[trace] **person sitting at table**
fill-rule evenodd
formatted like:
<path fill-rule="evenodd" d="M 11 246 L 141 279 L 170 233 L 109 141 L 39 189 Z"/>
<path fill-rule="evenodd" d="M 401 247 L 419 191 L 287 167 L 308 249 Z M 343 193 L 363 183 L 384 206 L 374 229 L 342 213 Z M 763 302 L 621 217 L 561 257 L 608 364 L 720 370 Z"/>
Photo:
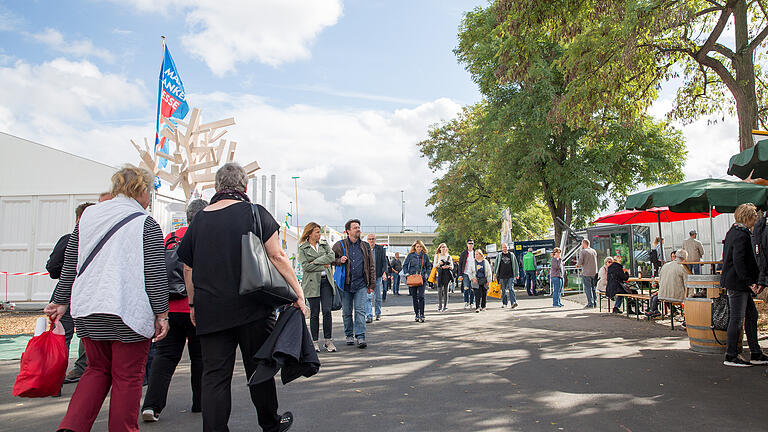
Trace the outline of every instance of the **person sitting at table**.
<path fill-rule="evenodd" d="M 615 298 L 613 313 L 621 313 L 621 308 L 624 298 L 621 296 L 615 296 L 618 294 L 637 293 L 635 291 L 624 287 L 629 277 L 628 270 L 622 266 L 622 258 L 620 255 L 616 255 L 613 259 L 613 263 L 609 265 L 606 272 L 607 274 L 607 278 L 606 295 L 610 298 Z M 629 300 L 627 303 L 627 311 L 630 315 L 635 313 Z"/>
<path fill-rule="evenodd" d="M 599 269 L 597 277 L 597 283 L 596 288 L 598 292 L 606 293 L 607 281 L 607 270 L 609 266 L 613 263 L 613 258 L 609 256 L 604 259 L 604 265 Z"/>
<path fill-rule="evenodd" d="M 688 254 L 684 249 L 680 249 L 675 252 L 675 259 L 667 263 L 660 269 L 658 282 L 659 286 L 659 291 L 650 298 L 650 309 L 646 312 L 646 316 L 653 317 L 660 315 L 658 308 L 659 300 L 663 300 L 675 302 L 682 302 L 686 296 L 685 279 L 687 273 L 682 263 L 687 259 Z"/>

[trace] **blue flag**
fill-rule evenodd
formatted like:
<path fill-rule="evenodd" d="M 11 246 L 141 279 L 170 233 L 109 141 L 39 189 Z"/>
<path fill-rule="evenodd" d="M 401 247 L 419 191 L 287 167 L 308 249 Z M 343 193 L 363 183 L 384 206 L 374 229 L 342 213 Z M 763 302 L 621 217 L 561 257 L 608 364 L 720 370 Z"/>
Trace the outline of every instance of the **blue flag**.
<path fill-rule="evenodd" d="M 167 46 L 165 46 L 164 57 L 160 73 L 159 80 L 157 110 L 156 127 L 155 151 L 160 151 L 166 154 L 170 153 L 169 146 L 165 137 L 160 137 L 160 128 L 161 116 L 165 118 L 173 118 L 184 119 L 189 111 L 184 88 L 174 62 Z M 163 169 L 167 164 L 166 158 L 160 158 L 159 165 Z"/>

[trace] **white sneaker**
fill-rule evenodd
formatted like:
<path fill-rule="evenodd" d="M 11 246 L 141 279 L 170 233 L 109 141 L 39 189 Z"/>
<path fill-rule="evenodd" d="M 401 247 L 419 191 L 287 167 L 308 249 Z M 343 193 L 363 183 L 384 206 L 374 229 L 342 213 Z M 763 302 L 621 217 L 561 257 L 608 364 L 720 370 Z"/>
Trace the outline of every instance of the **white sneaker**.
<path fill-rule="evenodd" d="M 145 422 L 157 422 L 159 419 L 159 413 L 155 413 L 153 409 L 149 408 L 142 411 L 142 420 Z"/>

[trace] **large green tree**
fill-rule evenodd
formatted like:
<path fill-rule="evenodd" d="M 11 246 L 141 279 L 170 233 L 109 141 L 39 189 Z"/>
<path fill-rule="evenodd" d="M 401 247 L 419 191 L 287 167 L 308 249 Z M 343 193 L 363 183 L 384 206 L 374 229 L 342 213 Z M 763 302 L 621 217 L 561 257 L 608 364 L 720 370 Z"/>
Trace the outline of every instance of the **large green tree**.
<path fill-rule="evenodd" d="M 449 193 L 460 194 L 467 200 L 495 199 L 499 204 L 521 209 L 539 201 L 545 205 L 553 222 L 559 219 L 568 224 L 583 225 L 612 198 L 619 200 L 639 184 L 657 184 L 682 179 L 681 169 L 686 153 L 681 134 L 670 126 L 637 112 L 627 116 L 622 107 L 606 106 L 593 112 L 589 124 L 571 122 L 568 115 L 558 110 L 574 78 L 562 72 L 559 67 L 566 49 L 543 36 L 528 41 L 524 58 L 506 58 L 503 50 L 506 40 L 499 27 L 500 14 L 497 3 L 485 8 L 478 8 L 466 15 L 459 37 L 458 59 L 465 64 L 484 96 L 483 103 L 465 109 L 458 119 L 432 128 L 428 139 L 420 144 L 422 153 L 435 171 L 444 175 L 435 182 L 430 203 L 436 206 L 435 217 L 441 224 L 443 215 L 438 211 Z M 525 68 L 512 75 L 504 73 L 507 63 L 525 63 Z M 555 234 L 559 239 L 560 225 L 555 223 Z"/>
<path fill-rule="evenodd" d="M 738 116 L 738 136 L 741 150 L 752 146 L 751 129 L 768 127 L 766 102 L 768 81 L 765 72 L 759 65 L 765 54 L 765 39 L 768 34 L 768 0 L 562 0 L 497 0 L 487 9 L 479 9 L 469 14 L 468 22 L 479 18 L 492 20 L 495 50 L 492 54 L 495 58 L 494 78 L 501 82 L 537 79 L 527 71 L 536 59 L 537 43 L 544 39 L 565 46 L 564 54 L 557 64 L 558 70 L 568 78 L 565 92 L 553 107 L 552 115 L 566 118 L 569 126 L 601 128 L 599 113 L 607 109 L 609 115 L 628 120 L 640 114 L 652 104 L 662 83 L 669 78 L 682 78 L 671 118 L 689 122 L 706 115 L 728 112 Z"/>

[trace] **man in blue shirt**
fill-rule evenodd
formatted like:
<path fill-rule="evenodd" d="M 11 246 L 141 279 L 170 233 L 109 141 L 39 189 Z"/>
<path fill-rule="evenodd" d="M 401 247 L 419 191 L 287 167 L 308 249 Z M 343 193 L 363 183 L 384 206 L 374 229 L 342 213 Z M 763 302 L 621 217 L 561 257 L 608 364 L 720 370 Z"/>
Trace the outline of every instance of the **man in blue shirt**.
<path fill-rule="evenodd" d="M 373 292 L 376 286 L 375 272 L 371 249 L 368 243 L 361 241 L 360 237 L 361 233 L 360 221 L 355 218 L 346 222 L 345 227 L 347 238 L 336 243 L 333 248 L 336 258 L 333 264 L 338 266 L 345 265 L 345 276 L 344 291 L 342 297 L 342 313 L 347 345 L 354 345 L 356 341 L 359 348 L 364 348 L 368 345 L 365 338 L 366 324 L 366 311 L 367 295 Z"/>

